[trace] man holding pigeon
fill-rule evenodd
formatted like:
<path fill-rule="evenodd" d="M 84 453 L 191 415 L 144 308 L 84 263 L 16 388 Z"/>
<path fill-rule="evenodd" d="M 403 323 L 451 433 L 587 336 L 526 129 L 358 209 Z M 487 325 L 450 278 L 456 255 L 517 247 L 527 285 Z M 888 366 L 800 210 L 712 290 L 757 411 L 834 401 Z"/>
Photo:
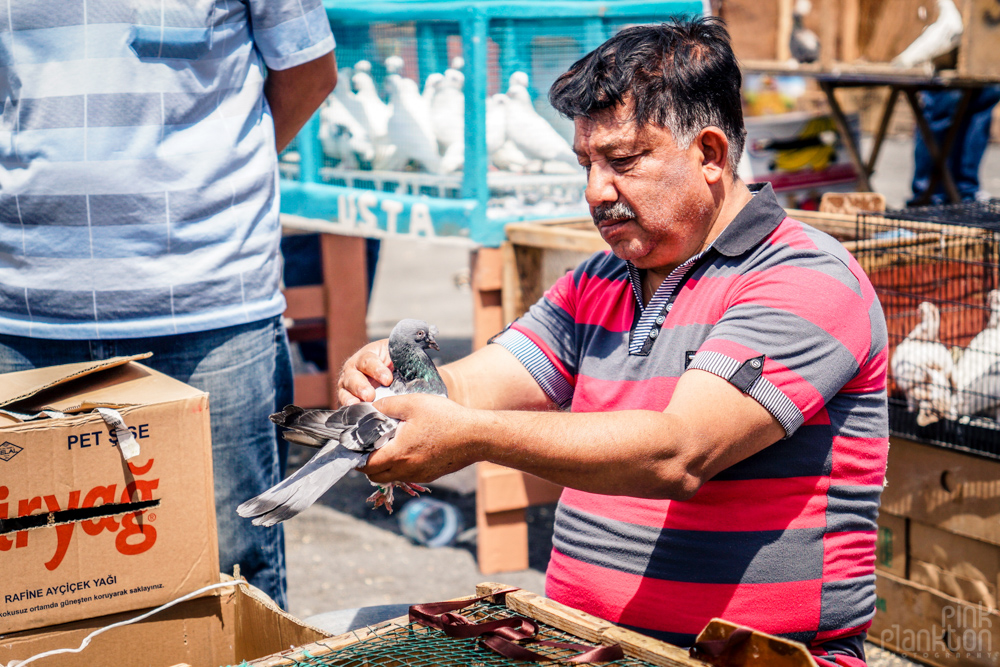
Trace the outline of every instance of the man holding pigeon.
<path fill-rule="evenodd" d="M 558 601 L 676 644 L 688 645 L 713 615 L 804 642 L 823 664 L 864 665 L 863 636 L 874 615 L 876 519 L 887 457 L 886 328 L 873 288 L 856 262 L 836 240 L 786 216 L 769 185 L 748 187 L 736 175 L 745 135 L 740 104 L 741 75 L 721 21 L 704 19 L 626 29 L 575 64 L 551 88 L 552 105 L 575 122 L 574 150 L 588 175 L 587 198 L 595 223 L 612 252 L 595 254 L 552 286 L 538 303 L 485 348 L 440 369 L 450 398 L 414 394 L 381 399 L 374 407 L 402 422 L 394 439 L 371 455 L 363 471 L 375 482 L 425 482 L 479 461 L 492 461 L 565 485 L 557 514 L 546 592 Z M 376 386 L 392 383 L 386 344 L 367 345 L 346 363 L 340 382 L 342 403 L 373 400 Z"/>

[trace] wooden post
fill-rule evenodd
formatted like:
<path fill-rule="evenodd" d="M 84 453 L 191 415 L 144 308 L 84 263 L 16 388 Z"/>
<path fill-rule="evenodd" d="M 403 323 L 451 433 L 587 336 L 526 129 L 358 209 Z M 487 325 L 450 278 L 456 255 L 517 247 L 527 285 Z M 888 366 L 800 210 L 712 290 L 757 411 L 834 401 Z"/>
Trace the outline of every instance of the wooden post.
<path fill-rule="evenodd" d="M 820 57 L 820 62 L 823 70 L 829 71 L 832 67 L 837 55 L 837 26 L 835 6 L 835 0 L 822 0 L 821 12 Z"/>
<path fill-rule="evenodd" d="M 852 62 L 859 57 L 858 41 L 859 37 L 860 0 L 841 0 L 840 47 L 840 61 L 845 62 Z"/>
<path fill-rule="evenodd" d="M 793 20 L 794 0 L 779 0 L 778 5 L 778 19 L 776 41 L 776 59 L 780 62 L 785 62 L 791 59 L 790 44 L 790 39 L 793 26 Z"/>
<path fill-rule="evenodd" d="M 327 334 L 327 350 L 329 394 L 331 408 L 337 406 L 336 385 L 340 370 L 347 358 L 368 341 L 366 325 L 367 301 L 366 239 L 361 237 L 321 234 L 322 269 L 325 292 L 325 315 Z"/>
<path fill-rule="evenodd" d="M 470 279 L 473 296 L 473 350 L 483 347 L 491 337 L 502 330 L 504 326 L 502 307 L 502 280 L 503 264 L 502 253 L 499 248 L 481 248 L 472 252 L 470 258 Z"/>

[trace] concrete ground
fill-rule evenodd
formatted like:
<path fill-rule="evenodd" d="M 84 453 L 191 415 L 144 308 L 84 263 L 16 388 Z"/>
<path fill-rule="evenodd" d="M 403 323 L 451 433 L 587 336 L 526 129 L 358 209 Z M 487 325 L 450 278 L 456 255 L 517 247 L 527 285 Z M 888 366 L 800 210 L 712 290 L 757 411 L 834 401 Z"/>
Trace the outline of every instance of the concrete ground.
<path fill-rule="evenodd" d="M 369 509 L 364 500 L 372 489 L 365 478 L 357 473 L 336 486 L 321 501 L 286 524 L 290 612 L 303 619 L 319 613 L 362 606 L 435 601 L 472 593 L 477 582 L 497 581 L 544 594 L 544 572 L 551 544 L 552 506 L 534 507 L 529 516 L 530 544 L 530 570 L 485 576 L 478 573 L 475 557 L 474 479 L 469 469 L 434 487 L 433 497 L 453 503 L 461 510 L 466 527 L 455 547 L 431 548 L 417 546 L 401 535 L 395 516 Z M 397 319 L 416 316 L 436 324 L 441 332 L 441 361 L 449 361 L 471 350 L 471 295 L 463 281 L 467 278 L 468 248 L 426 242 L 394 239 L 384 242 L 369 313 L 369 332 L 372 338 L 383 338 Z M 912 174 L 912 141 L 892 138 L 884 145 L 873 181 L 875 190 L 885 194 L 890 208 L 901 207 L 909 194 L 909 180 Z M 981 168 L 984 189 L 1000 198 L 1000 147 L 992 145 Z M 870 664 L 885 667 L 912 663 L 871 646 Z M 300 464 L 312 453 L 296 449 L 291 464 Z"/>

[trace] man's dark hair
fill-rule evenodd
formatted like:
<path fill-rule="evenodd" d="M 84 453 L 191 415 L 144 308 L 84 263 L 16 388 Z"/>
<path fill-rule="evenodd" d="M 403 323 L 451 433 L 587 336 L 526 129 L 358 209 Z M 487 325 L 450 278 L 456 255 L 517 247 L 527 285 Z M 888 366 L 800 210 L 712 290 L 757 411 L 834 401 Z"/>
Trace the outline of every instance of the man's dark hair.
<path fill-rule="evenodd" d="M 685 148 L 704 127 L 715 126 L 724 131 L 729 143 L 728 161 L 735 176 L 744 145 L 745 133 L 740 94 L 742 77 L 724 22 L 717 17 L 701 17 L 692 19 L 675 19 L 667 23 L 626 28 L 578 61 L 555 81 L 549 92 L 550 104 L 569 119 L 594 116 L 623 104 L 633 105 L 633 119 L 639 127 L 655 124 L 670 131 L 679 147 Z"/>

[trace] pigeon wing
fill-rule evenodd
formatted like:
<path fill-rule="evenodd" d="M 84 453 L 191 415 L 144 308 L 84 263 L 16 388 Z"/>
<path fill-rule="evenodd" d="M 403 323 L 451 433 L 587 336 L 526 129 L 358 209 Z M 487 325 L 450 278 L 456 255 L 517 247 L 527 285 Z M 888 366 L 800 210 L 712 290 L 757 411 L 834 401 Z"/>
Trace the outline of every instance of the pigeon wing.
<path fill-rule="evenodd" d="M 293 517 L 317 501 L 325 492 L 354 468 L 358 467 L 367 458 L 367 453 L 349 450 L 338 443 L 330 443 L 295 473 L 265 492 L 241 504 L 236 511 L 243 518 L 252 518 L 253 525 L 270 526 Z"/>

